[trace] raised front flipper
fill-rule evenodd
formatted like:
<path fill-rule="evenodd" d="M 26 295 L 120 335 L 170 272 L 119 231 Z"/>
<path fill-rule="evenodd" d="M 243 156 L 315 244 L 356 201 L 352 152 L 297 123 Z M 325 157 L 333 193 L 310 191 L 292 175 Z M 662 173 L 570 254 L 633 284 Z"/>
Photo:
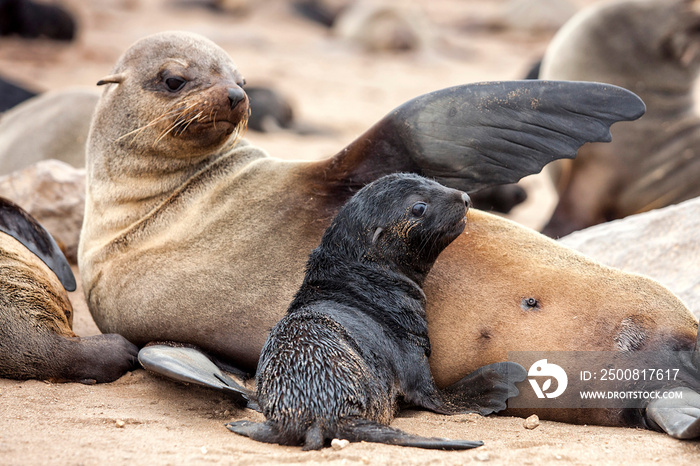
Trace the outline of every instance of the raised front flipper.
<path fill-rule="evenodd" d="M 527 376 L 527 372 L 521 365 L 511 362 L 500 362 L 481 367 L 457 382 L 445 388 L 442 392 L 444 400 L 450 405 L 461 411 L 477 412 L 483 416 L 506 409 L 507 399 L 517 396 L 519 392 L 515 384 L 524 380 Z"/>
<path fill-rule="evenodd" d="M 19 206 L 9 200 L 0 197 L 0 230 L 16 239 L 43 261 L 56 275 L 66 290 L 73 292 L 76 288 L 76 282 L 69 264 L 58 246 L 52 237 L 41 225 Z"/>
<path fill-rule="evenodd" d="M 656 428 L 667 433 L 674 438 L 683 439 L 691 439 L 700 438 L 700 394 L 689 388 L 684 387 L 671 390 L 667 390 L 666 393 L 676 392 L 673 397 L 661 398 L 656 399 L 649 403 L 646 409 L 646 418 L 652 428 Z"/>
<path fill-rule="evenodd" d="M 248 403 L 251 408 L 256 409 L 253 392 L 236 382 L 225 374 L 203 353 L 194 348 L 163 345 L 151 345 L 143 348 L 139 351 L 138 360 L 145 369 L 181 382 L 191 383 L 223 391 L 231 396 L 238 402 L 244 405 Z"/>
<path fill-rule="evenodd" d="M 363 185 L 385 174 L 400 171 L 415 172 L 469 193 L 493 185 L 517 182 L 522 177 L 539 172 L 547 163 L 560 158 L 574 158 L 579 147 L 586 142 L 611 141 L 609 126 L 618 121 L 633 120 L 642 116 L 646 108 L 640 98 L 629 91 L 612 85 L 586 82 L 548 81 L 511 81 L 478 83 L 453 87 L 420 96 L 398 107 L 334 157 L 322 164 L 324 181 L 351 188 Z"/>

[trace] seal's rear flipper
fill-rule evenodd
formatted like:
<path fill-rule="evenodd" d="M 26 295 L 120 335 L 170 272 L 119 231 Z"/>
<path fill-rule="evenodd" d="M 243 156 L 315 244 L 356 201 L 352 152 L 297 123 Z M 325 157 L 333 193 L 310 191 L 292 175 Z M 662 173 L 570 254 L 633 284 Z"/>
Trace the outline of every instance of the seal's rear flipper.
<path fill-rule="evenodd" d="M 428 449 L 451 450 L 464 450 L 478 447 L 484 444 L 480 441 L 454 440 L 442 438 L 428 438 L 410 434 L 369 420 L 359 419 L 343 422 L 340 432 L 334 433 L 323 432 L 323 428 L 316 424 L 309 427 L 304 438 L 304 450 L 316 450 L 322 448 L 326 441 L 335 438 L 343 439 L 353 442 L 368 442 Z M 300 443 L 299 439 L 286 438 L 268 422 L 258 423 L 243 420 L 230 423 L 225 426 L 231 431 L 261 442 L 289 445 Z"/>
<path fill-rule="evenodd" d="M 16 239 L 43 261 L 56 275 L 66 290 L 73 292 L 76 288 L 76 281 L 69 264 L 58 246 L 50 234 L 33 218 L 23 209 L 9 200 L 0 197 L 0 230 Z"/>
<path fill-rule="evenodd" d="M 223 391 L 231 396 L 238 402 L 244 405 L 246 404 L 253 409 L 258 409 L 255 401 L 253 392 L 226 375 L 203 353 L 196 349 L 188 347 L 181 347 L 160 344 L 143 347 L 139 352 L 138 360 L 145 369 L 181 382 L 191 383 Z"/>
<path fill-rule="evenodd" d="M 684 387 L 666 391 L 669 392 L 676 392 L 677 396 L 670 398 L 658 398 L 649 403 L 646 409 L 646 417 L 652 427 L 655 427 L 667 433 L 674 438 L 683 439 L 693 439 L 700 438 L 700 394 L 689 388 Z"/>
<path fill-rule="evenodd" d="M 369 442 L 428 449 L 449 450 L 464 450 L 478 447 L 484 444 L 480 441 L 454 440 L 443 438 L 429 438 L 410 434 L 373 421 L 361 419 L 356 419 L 343 424 L 337 437 L 341 439 L 346 439 L 352 442 L 358 442 L 362 441 Z"/>
<path fill-rule="evenodd" d="M 519 364 L 511 362 L 500 362 L 481 367 L 455 383 L 442 390 L 442 395 L 447 403 L 462 411 L 476 412 L 482 415 L 486 415 L 506 409 L 506 403 L 507 399 L 517 396 L 519 392 L 515 384 L 524 380 L 527 376 L 527 371 Z"/>
<path fill-rule="evenodd" d="M 260 423 L 244 420 L 236 421 L 226 424 L 226 426 L 230 431 L 257 441 L 284 445 L 290 444 L 287 439 L 276 430 L 269 422 Z"/>
<path fill-rule="evenodd" d="M 402 171 L 417 173 L 466 192 L 471 192 L 498 184 L 516 183 L 522 177 L 539 172 L 547 163 L 560 158 L 574 158 L 579 147 L 586 142 L 608 142 L 611 138 L 609 127 L 617 121 L 635 120 L 645 113 L 645 106 L 639 97 L 627 90 L 613 85 L 589 82 L 547 81 L 521 81 L 477 83 L 453 87 L 429 93 L 409 101 L 394 110 L 335 156 L 320 163 L 319 173 L 331 187 L 353 190 L 385 174 Z"/>

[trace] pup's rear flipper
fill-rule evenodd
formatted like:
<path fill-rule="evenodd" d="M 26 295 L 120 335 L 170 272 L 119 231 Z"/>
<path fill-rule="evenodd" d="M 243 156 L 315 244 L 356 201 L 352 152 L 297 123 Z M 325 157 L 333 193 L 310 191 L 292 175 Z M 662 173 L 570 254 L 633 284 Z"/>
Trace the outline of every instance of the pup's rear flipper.
<path fill-rule="evenodd" d="M 519 392 L 515 384 L 524 380 L 527 376 L 527 372 L 521 365 L 511 362 L 500 362 L 481 367 L 457 382 L 445 388 L 442 392 L 443 399 L 457 410 L 475 412 L 486 415 L 506 409 L 507 399 L 517 396 Z"/>
<path fill-rule="evenodd" d="M 346 422 L 343 426 L 342 431 L 338 433 L 337 438 L 346 439 L 352 442 L 358 442 L 362 441 L 369 442 L 428 449 L 451 450 L 464 450 L 478 447 L 484 444 L 480 441 L 454 440 L 443 438 L 429 438 L 410 434 L 373 421 L 358 419 Z"/>
<path fill-rule="evenodd" d="M 254 397 L 252 392 L 225 374 L 203 353 L 194 348 L 186 347 L 177 347 L 159 344 L 144 347 L 139 351 L 138 360 L 145 369 L 178 381 L 195 384 L 223 391 L 230 395 L 238 402 L 244 405 L 248 404 L 251 408 L 256 409 L 257 403 L 251 401 Z"/>
<path fill-rule="evenodd" d="M 700 438 L 700 394 L 689 388 L 677 388 L 667 392 L 676 392 L 677 396 L 670 398 L 662 398 L 656 399 L 649 403 L 646 409 L 646 417 L 652 426 L 667 433 L 674 438 L 683 439 L 691 439 Z"/>

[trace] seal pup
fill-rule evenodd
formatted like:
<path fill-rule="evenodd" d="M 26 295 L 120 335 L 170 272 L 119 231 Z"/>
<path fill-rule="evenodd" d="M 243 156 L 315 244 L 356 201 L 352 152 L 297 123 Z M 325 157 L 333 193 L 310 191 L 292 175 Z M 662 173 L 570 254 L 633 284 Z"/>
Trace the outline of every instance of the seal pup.
<path fill-rule="evenodd" d="M 700 68 L 700 3 L 688 0 L 625 0 L 610 2 L 602 2 L 580 12 L 557 33 L 548 47 L 542 62 L 540 78 L 606 82 L 627 88 L 639 95 L 648 106 L 645 116 L 633 124 L 620 123 L 612 131 L 612 144 L 591 144 L 583 146 L 575 161 L 559 161 L 554 180 L 560 199 L 543 233 L 553 237 L 559 237 L 592 225 L 677 203 L 700 195 L 700 117 L 695 109 L 693 92 Z"/>
<path fill-rule="evenodd" d="M 227 425 L 231 431 L 265 442 L 292 445 L 303 444 L 305 450 L 319 449 L 334 438 L 441 449 L 465 449 L 480 446 L 482 442 L 428 439 L 404 433 L 387 426 L 393 418 L 399 395 L 411 404 L 442 413 L 458 411 L 445 403 L 431 376 L 428 363 L 430 345 L 424 307 L 425 299 L 421 285 L 440 252 L 464 230 L 469 196 L 409 173 L 384 176 L 362 189 L 342 207 L 307 262 L 305 279 L 285 315 L 273 328 L 262 350 L 257 371 L 257 400 L 267 420 L 264 424 L 238 420 Z M 525 380 L 524 368 L 512 365 L 521 371 L 517 381 Z M 505 406 L 506 394 L 493 402 Z M 518 394 L 513 385 L 511 394 Z"/>
<path fill-rule="evenodd" d="M 73 311 L 66 292 L 75 290 L 76 284 L 71 269 L 51 236 L 20 207 L 6 199 L 0 197 L 0 377 L 19 379 L 38 379 L 89 383 L 113 381 L 135 366 L 138 348 L 119 335 L 101 335 L 79 338 L 71 330 Z"/>
<path fill-rule="evenodd" d="M 89 308 L 98 326 L 104 333 L 117 332 L 139 345 L 154 341 L 172 341 L 190 344 L 243 369 L 254 371 L 269 329 L 278 321 L 302 282 L 305 258 L 317 244 L 336 211 L 356 190 L 383 175 L 399 171 L 419 173 L 466 192 L 515 181 L 559 157 L 573 157 L 583 142 L 609 140 L 609 126 L 616 121 L 638 118 L 645 111 L 642 101 L 624 89 L 599 83 L 535 81 L 481 83 L 452 87 L 420 96 L 397 108 L 333 157 L 315 162 L 282 161 L 240 139 L 247 104 L 241 99 L 231 111 L 230 89 L 235 98 L 244 80 L 225 51 L 200 36 L 170 31 L 140 40 L 124 53 L 111 74 L 100 82 L 105 86 L 94 115 L 88 146 L 86 211 L 79 252 L 80 272 Z M 510 250 L 521 251 L 517 243 L 490 244 L 489 227 L 499 231 L 504 222 L 474 211 L 470 215 L 486 226 L 482 233 L 490 255 L 479 257 L 462 235 L 449 247 L 457 252 L 438 261 L 433 272 L 441 271 L 439 282 L 426 289 L 428 298 L 450 317 L 436 325 L 454 328 L 454 321 L 477 316 L 480 325 L 440 342 L 459 355 L 457 366 L 448 360 L 434 366 L 443 388 L 481 366 L 506 359 L 508 350 L 544 342 L 550 347 L 615 346 L 614 331 L 582 343 L 581 335 L 597 324 L 610 330 L 639 309 L 622 293 L 598 314 L 576 320 L 582 304 L 568 298 L 568 284 L 582 276 L 603 294 L 606 285 L 595 280 L 595 268 L 584 261 L 542 263 L 553 246 L 542 237 L 515 262 L 508 261 Z M 667 291 L 656 289 L 658 306 L 644 309 L 660 323 L 648 331 L 684 343 L 697 331 L 692 315 Z M 526 277 L 541 274 L 540 268 L 557 271 L 548 283 L 557 311 L 543 313 L 537 326 L 532 326 L 532 315 L 520 309 L 520 302 L 533 291 Z M 529 230 L 513 227 L 511 238 L 529 237 Z M 521 337 L 524 322 L 534 331 L 532 340 Z M 468 268 L 453 257 L 476 258 Z M 464 292 L 465 283 L 475 287 L 477 299 Z M 485 348 L 477 366 L 470 356 Z M 516 302 L 515 312 L 501 312 Z M 497 330 L 484 322 L 500 322 Z"/>

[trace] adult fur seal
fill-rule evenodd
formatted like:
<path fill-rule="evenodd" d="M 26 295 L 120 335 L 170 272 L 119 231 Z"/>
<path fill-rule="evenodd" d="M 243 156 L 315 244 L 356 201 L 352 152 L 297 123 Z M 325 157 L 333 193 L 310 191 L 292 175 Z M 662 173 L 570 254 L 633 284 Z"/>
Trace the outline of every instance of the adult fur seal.
<path fill-rule="evenodd" d="M 134 366 L 137 348 L 119 335 L 101 335 L 83 338 L 77 337 L 72 331 L 72 308 L 64 287 L 72 292 L 76 285 L 70 267 L 50 235 L 21 208 L 4 198 L 0 198 L 0 377 L 20 379 L 36 378 L 57 381 L 78 381 L 88 383 L 113 381 Z"/>
<path fill-rule="evenodd" d="M 697 394 L 693 398 L 687 396 L 665 412 L 677 421 L 678 429 L 663 429 L 674 437 L 700 437 L 700 396 L 700 346 L 697 342 L 698 321 L 682 302 L 665 287 L 647 277 L 604 266 L 542 235 L 508 220 L 472 209 L 465 232 L 444 251 L 426 281 L 424 288 L 428 301 L 426 308 L 432 351 L 430 360 L 432 372 L 439 387 L 448 386 L 479 366 L 507 359 L 509 352 L 542 351 L 574 352 L 579 351 L 615 352 L 634 360 L 636 353 L 643 352 L 648 356 L 644 367 L 671 367 L 679 369 L 678 378 L 665 388 L 689 387 Z M 528 416 L 535 411 L 540 417 L 563 422 L 655 428 L 650 405 L 643 409 L 523 409 L 506 413 Z M 588 390 L 591 385 L 570 373 L 568 391 Z M 462 303 L 461 310 L 454 305 L 455 297 Z M 695 354 L 692 364 L 687 360 L 690 354 Z M 529 391 L 527 387 L 520 390 L 523 395 Z"/>
<path fill-rule="evenodd" d="M 60 91 L 48 92 L 27 100 L 3 114 L 0 120 L 0 174 L 7 174 L 42 160 L 57 159 L 79 168 L 85 165 L 85 146 L 93 111 L 100 95 L 92 89 L 80 88 L 73 88 Z"/>
<path fill-rule="evenodd" d="M 646 115 L 634 124 L 619 124 L 612 131 L 613 139 L 610 145 L 592 144 L 584 146 L 575 161 L 560 161 L 555 182 L 560 196 L 559 203 L 543 232 L 555 238 L 598 223 L 662 207 L 700 196 L 700 119 L 695 108 L 693 91 L 700 69 L 700 2 L 687 0 L 624 0 L 597 4 L 581 12 L 569 21 L 556 35 L 546 51 L 540 75 L 544 79 L 558 79 L 607 82 L 628 88 L 639 95 L 647 105 Z"/>
<path fill-rule="evenodd" d="M 607 140 L 612 122 L 639 117 L 645 108 L 636 96 L 620 88 L 596 83 L 532 81 L 474 84 L 446 89 L 421 96 L 397 108 L 335 156 L 318 162 L 292 162 L 275 159 L 238 138 L 237 127 L 246 113 L 243 99 L 231 110 L 230 91 L 236 97 L 242 78 L 223 50 L 201 37 L 180 33 L 164 33 L 139 41 L 119 60 L 96 109 L 88 143 L 86 214 L 79 252 L 80 273 L 91 312 L 102 332 L 118 332 L 140 345 L 156 340 L 190 343 L 243 368 L 254 369 L 269 329 L 279 320 L 303 279 L 304 258 L 317 244 L 336 211 L 358 189 L 382 175 L 398 171 L 417 172 L 467 192 L 497 184 L 513 182 L 558 157 L 572 157 L 584 141 Z M 557 245 L 537 235 L 528 248 L 519 246 L 516 239 L 532 237 L 530 231 L 473 210 L 470 216 L 484 226 L 482 242 L 494 241 L 476 252 L 462 234 L 445 252 L 454 251 L 435 264 L 436 284 L 427 286 L 429 331 L 450 334 L 439 343 L 450 355 L 461 354 L 458 365 L 448 358 L 430 358 L 438 386 L 443 386 L 481 366 L 506 359 L 508 349 L 563 348 L 615 349 L 621 321 L 642 311 L 656 323 L 645 330 L 650 347 L 661 343 L 693 348 L 698 322 L 668 290 L 614 271 L 602 282 L 596 278 L 598 267 L 576 255 L 567 260 L 544 260 Z M 524 312 L 520 304 L 540 290 L 547 293 L 547 313 Z M 589 288 L 602 293 L 592 306 L 570 297 L 570 284 L 580 282 L 583 291 Z M 604 301 L 605 290 L 619 282 L 632 281 L 640 286 L 617 292 L 610 301 Z M 466 321 L 474 316 L 480 324 L 457 335 L 450 333 L 455 321 Z M 447 320 L 431 325 L 432 306 L 439 306 Z M 636 289 L 648 289 L 654 300 L 638 300 Z M 509 230 L 509 236 L 491 240 L 490 230 Z M 608 413 L 608 424 L 622 424 L 621 416 Z M 551 273 L 536 289 L 529 277 L 542 277 Z M 571 421 L 586 422 L 593 414 L 581 413 Z M 476 287 L 475 295 L 464 293 L 468 286 Z M 590 334 L 598 325 L 607 332 Z M 574 318 L 590 308 L 586 318 Z M 524 324 L 532 331 L 525 339 Z M 519 260 L 508 259 L 513 250 Z"/>
<path fill-rule="evenodd" d="M 460 86 L 424 96 L 397 109 L 336 156 L 319 162 L 282 162 L 239 138 L 247 115 L 246 97 L 240 87 L 244 80 L 224 51 L 201 36 L 170 32 L 144 38 L 132 46 L 118 62 L 112 74 L 100 82 L 107 85 L 95 111 L 88 142 L 86 212 L 79 251 L 79 265 L 88 304 L 98 326 L 105 332 L 117 332 L 140 345 L 157 339 L 193 343 L 248 368 L 255 368 L 268 329 L 278 320 L 303 279 L 304 256 L 314 248 L 338 208 L 363 185 L 384 174 L 399 171 L 421 172 L 468 192 L 537 170 L 541 165 L 563 154 L 573 156 L 578 145 L 588 139 L 606 139 L 611 121 L 637 117 L 644 109 L 636 97 L 622 89 L 589 83 L 516 82 Z M 234 319 L 239 325 L 234 333 L 227 325 Z"/>
<path fill-rule="evenodd" d="M 340 210 L 307 262 L 305 278 L 286 314 L 272 330 L 263 348 L 257 370 L 257 400 L 267 420 L 264 424 L 239 421 L 227 425 L 231 431 L 268 443 L 303 444 L 305 450 L 320 449 L 333 438 L 442 449 L 465 449 L 480 446 L 483 442 L 459 441 L 415 436 L 387 427 L 394 415 L 398 396 L 417 406 L 443 413 L 456 412 L 458 408 L 447 404 L 433 381 L 428 363 L 430 351 L 422 285 L 438 254 L 464 230 L 469 199 L 467 195 L 414 175 L 387 175 L 362 189 Z M 513 386 L 489 400 L 489 406 L 473 406 L 474 410 L 485 409 L 489 412 L 503 408 L 508 394 L 518 394 Z M 525 379 L 523 367 L 512 364 L 521 374 L 517 381 Z"/>

